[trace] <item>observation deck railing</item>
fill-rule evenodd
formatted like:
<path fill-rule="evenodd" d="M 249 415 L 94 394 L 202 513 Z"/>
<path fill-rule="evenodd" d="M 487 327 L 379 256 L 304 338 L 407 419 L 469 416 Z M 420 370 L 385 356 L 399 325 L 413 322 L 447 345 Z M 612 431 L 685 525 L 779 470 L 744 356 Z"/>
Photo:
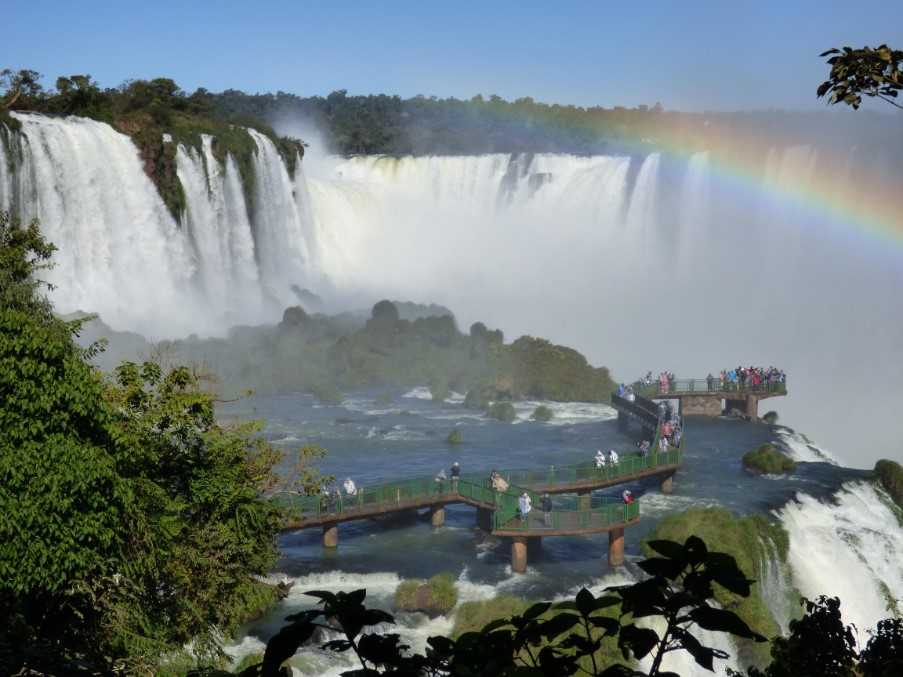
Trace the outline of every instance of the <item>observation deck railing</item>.
<path fill-rule="evenodd" d="M 669 394 L 705 393 L 729 393 L 752 394 L 786 395 L 787 391 L 786 381 L 755 384 L 748 382 L 742 384 L 736 381 L 723 381 L 718 377 L 713 377 L 710 383 L 707 378 L 697 379 L 674 379 L 667 387 L 663 387 L 657 380 L 651 383 L 636 382 L 631 386 L 635 394 L 650 398 L 654 398 Z"/>

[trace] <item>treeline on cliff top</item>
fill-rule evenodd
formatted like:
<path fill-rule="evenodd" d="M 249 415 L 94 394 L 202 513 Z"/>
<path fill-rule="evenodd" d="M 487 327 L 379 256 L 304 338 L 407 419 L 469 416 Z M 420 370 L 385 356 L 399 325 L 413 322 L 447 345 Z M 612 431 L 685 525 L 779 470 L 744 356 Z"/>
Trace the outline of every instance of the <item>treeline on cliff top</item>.
<path fill-rule="evenodd" d="M 569 401 L 607 402 L 615 385 L 606 367 L 593 367 L 579 351 L 526 335 L 506 345 L 502 331 L 489 329 L 481 322 L 474 323 L 466 334 L 459 331 L 454 316 L 444 308 L 383 301 L 376 304 L 368 316 L 352 313 L 333 315 L 306 312 L 300 305 L 288 308 L 278 326 L 234 327 L 225 338 L 196 338 L 164 342 L 152 347 L 139 336 L 113 332 L 96 322 L 85 327 L 86 340 L 110 337 L 107 359 L 117 360 L 152 351 L 173 362 L 195 364 L 215 373 L 226 391 L 286 392 L 304 390 L 327 402 L 340 401 L 344 391 L 361 388 L 429 386 L 435 400 L 445 399 L 451 391 L 470 394 L 467 405 L 484 409 L 490 401 L 529 398 Z"/>
<path fill-rule="evenodd" d="M 279 136 L 263 120 L 237 114 L 227 114 L 215 109 L 212 96 L 202 88 L 188 95 L 171 79 L 132 80 L 112 88 L 103 88 L 88 75 L 59 76 L 53 89 L 44 88 L 41 74 L 30 70 L 13 71 L 6 69 L 0 73 L 0 125 L 16 131 L 19 122 L 9 115 L 10 111 L 37 112 L 49 115 L 75 115 L 101 121 L 130 136 L 138 148 L 147 174 L 154 183 L 174 218 L 180 220 L 186 206 L 186 199 L 176 171 L 176 148 L 178 144 L 197 149 L 202 147 L 201 134 L 213 136 L 212 151 L 219 161 L 224 162 L 228 153 L 234 157 L 241 178 L 247 205 L 251 208 L 254 198 L 253 156 L 256 152 L 256 145 L 246 128 L 255 129 L 271 139 L 291 172 L 305 150 L 301 140 Z"/>
<path fill-rule="evenodd" d="M 44 90 L 35 71 L 18 71 L 25 74 L 23 92 L 11 108 L 80 115 L 108 121 L 127 133 L 132 133 L 120 120 L 123 112 L 147 114 L 159 128 L 187 118 L 255 127 L 278 141 L 270 126 L 303 119 L 325 133 L 331 152 L 342 154 L 456 154 L 562 152 L 581 154 L 604 153 L 641 153 L 672 147 L 707 149 L 715 139 L 731 138 L 740 152 L 749 153 L 749 139 L 768 138 L 768 145 L 839 142 L 855 129 L 858 145 L 880 144 L 887 136 L 888 117 L 875 114 L 869 127 L 858 125 L 842 114 L 822 112 L 683 112 L 667 110 L 658 102 L 633 108 L 571 105 L 539 102 L 528 96 L 509 101 L 493 94 L 462 99 L 420 95 L 408 98 L 386 94 L 351 95 L 341 88 L 325 96 L 303 96 L 283 91 L 250 94 L 233 88 L 216 94 L 201 87 L 189 94 L 168 78 L 129 81 L 115 88 L 101 89 L 87 76 L 59 77 L 54 91 Z M 296 142 L 281 141 L 278 145 L 289 163 L 294 162 Z M 9 73 L 0 88 L 10 93 L 14 73 Z M 0 117 L 4 104 L 0 97 Z"/>

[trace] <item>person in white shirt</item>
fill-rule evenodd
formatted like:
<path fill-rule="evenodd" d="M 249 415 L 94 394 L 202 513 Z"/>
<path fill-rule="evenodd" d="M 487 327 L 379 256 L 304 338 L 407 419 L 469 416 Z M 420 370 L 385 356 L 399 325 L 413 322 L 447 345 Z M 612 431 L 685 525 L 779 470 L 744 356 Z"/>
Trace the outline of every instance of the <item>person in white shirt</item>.
<path fill-rule="evenodd" d="M 601 468 L 605 467 L 606 463 L 606 459 L 604 454 L 601 450 L 597 450 L 596 454 L 594 459 L 596 468 Z"/>
<path fill-rule="evenodd" d="M 529 513 L 532 508 L 532 501 L 530 497 L 526 491 L 519 498 L 519 509 L 522 519 L 526 519 Z"/>
<path fill-rule="evenodd" d="M 609 461 L 612 465 L 616 465 L 619 461 L 619 457 L 616 451 L 612 449 L 609 453 Z"/>
<path fill-rule="evenodd" d="M 349 477 L 344 481 L 343 486 L 347 495 L 352 496 L 356 495 L 356 490 L 357 492 L 356 486 L 353 480 Z"/>

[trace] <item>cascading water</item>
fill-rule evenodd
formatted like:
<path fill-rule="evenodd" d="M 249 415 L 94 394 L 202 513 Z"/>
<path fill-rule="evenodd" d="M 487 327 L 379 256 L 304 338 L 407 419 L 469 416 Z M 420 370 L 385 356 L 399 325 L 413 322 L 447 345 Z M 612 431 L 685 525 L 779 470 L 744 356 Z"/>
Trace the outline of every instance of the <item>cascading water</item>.
<path fill-rule="evenodd" d="M 212 136 L 202 135 L 202 154 L 193 148 L 178 147 L 176 157 L 179 178 L 185 192 L 187 205 L 185 229 L 197 255 L 200 282 L 207 298 L 215 308 L 220 309 L 235 321 L 264 320 L 253 311 L 261 307 L 259 278 L 254 256 L 254 245 L 238 171 L 231 155 L 227 157 L 224 169 L 212 152 Z"/>
<path fill-rule="evenodd" d="M 295 299 L 290 286 L 307 282 L 305 238 L 310 234 L 310 204 L 296 204 L 295 195 L 308 199 L 296 186 L 271 140 L 249 129 L 258 148 L 254 163 L 254 209 L 250 220 L 238 166 L 230 154 L 223 164 L 215 157 L 212 138 L 203 135 L 201 149 L 177 147 L 177 174 L 187 199 L 183 225 L 176 223 L 145 171 L 132 140 L 103 123 L 76 117 L 60 118 L 14 113 L 22 128 L 15 132 L 4 128 L 0 134 L 0 210 L 13 209 L 24 222 L 37 217 L 46 236 L 58 247 L 54 268 L 46 277 L 56 288 L 51 297 L 60 313 L 81 310 L 96 312 L 113 328 L 135 330 L 151 338 L 183 336 L 191 332 L 221 333 L 234 324 L 272 321 Z"/>
<path fill-rule="evenodd" d="M 302 280 L 302 273 L 305 269 L 307 257 L 304 229 L 294 197 L 292 180 L 272 141 L 255 130 L 248 130 L 257 146 L 254 168 L 255 191 L 254 210 L 255 241 L 257 246 L 257 258 L 266 293 L 286 305 L 291 301 L 290 286 Z"/>
<path fill-rule="evenodd" d="M 821 594 L 840 597 L 842 604 L 841 610 L 845 621 L 856 625 L 862 645 L 867 641 L 866 630 L 874 628 L 877 621 L 903 612 L 903 513 L 893 505 L 891 499 L 871 483 L 850 482 L 829 501 L 821 501 L 803 493 L 777 513 L 790 538 L 788 561 L 792 571 L 794 585 L 805 597 L 814 598 Z"/>
<path fill-rule="evenodd" d="M 185 223 L 180 226 L 168 214 L 129 139 L 99 122 L 18 114 L 23 129 L 1 142 L 0 203 L 40 217 L 46 234 L 59 246 L 53 299 L 61 311 L 94 310 L 116 328 L 133 329 L 154 337 L 223 332 L 231 324 L 270 321 L 296 299 L 291 286 L 307 286 L 329 298 L 367 304 L 382 296 L 439 302 L 455 310 L 463 327 L 478 319 L 503 328 L 510 338 L 527 332 L 571 345 L 624 379 L 664 367 L 689 376 L 740 363 L 775 364 L 789 371 L 792 396 L 774 403 L 786 423 L 814 433 L 828 449 L 865 449 L 865 455 L 844 460 L 864 466 L 896 452 L 889 437 L 880 433 L 894 409 L 895 383 L 903 379 L 903 325 L 894 322 L 897 290 L 903 286 L 903 268 L 895 251 L 871 249 L 869 241 L 851 243 L 840 219 L 786 194 L 812 194 L 826 176 L 855 176 L 871 163 L 893 178 L 898 169 L 879 153 L 847 152 L 845 159 L 809 145 L 763 149 L 759 177 L 726 172 L 704 151 L 684 160 L 658 152 L 646 156 L 492 155 L 461 157 L 335 157 L 290 175 L 271 139 L 251 130 L 257 151 L 244 182 L 230 156 L 220 165 L 207 138 L 201 149 L 180 149 L 177 164 L 186 197 Z M 850 181 L 844 199 L 854 203 L 860 189 Z M 864 200 L 890 196 L 875 188 Z M 242 186 L 253 186 L 247 205 Z"/>
<path fill-rule="evenodd" d="M 194 299 L 190 282 L 196 271 L 196 262 L 187 239 L 168 213 L 152 182 L 144 173 L 136 150 L 130 139 L 102 123 L 80 118 L 60 119 L 34 115 L 15 114 L 22 127 L 19 137 L 22 157 L 7 194 L 17 194 L 23 220 L 38 219 L 47 238 L 58 247 L 54 267 L 46 276 L 56 287 L 53 298 L 57 308 L 65 313 L 77 310 L 100 311 L 115 324 L 149 332 L 164 318 L 182 331 L 191 328 Z"/>
<path fill-rule="evenodd" d="M 578 348 L 594 362 L 611 366 L 618 377 L 631 378 L 650 369 L 668 368 L 687 376 L 741 363 L 779 365 L 790 374 L 792 397 L 762 403 L 763 412 L 773 406 L 791 426 L 814 432 L 829 450 L 861 448 L 866 433 L 866 454 L 845 461 L 868 466 L 877 458 L 898 453 L 881 429 L 894 412 L 894 384 L 903 378 L 903 325 L 888 320 L 896 313 L 895 289 L 903 287 L 903 268 L 895 251 L 872 251 L 864 240 L 852 247 L 840 219 L 794 196 L 810 194 L 834 168 L 812 147 L 785 147 L 764 154 L 759 178 L 715 167 L 708 153 L 696 153 L 686 162 L 654 153 L 645 157 L 603 156 L 356 157 L 307 170 L 323 275 L 350 296 L 377 289 L 380 296 L 435 301 L 454 309 L 463 327 L 478 319 L 503 328 L 511 338 L 529 332 Z M 850 392 L 868 392 L 869 397 L 850 397 Z"/>

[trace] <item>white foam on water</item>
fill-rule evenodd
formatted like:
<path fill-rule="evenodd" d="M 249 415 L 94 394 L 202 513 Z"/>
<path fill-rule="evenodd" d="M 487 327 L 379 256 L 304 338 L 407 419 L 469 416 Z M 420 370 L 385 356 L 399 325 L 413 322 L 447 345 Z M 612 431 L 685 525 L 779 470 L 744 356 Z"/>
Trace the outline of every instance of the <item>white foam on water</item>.
<path fill-rule="evenodd" d="M 779 444 L 786 450 L 791 458 L 798 462 L 825 462 L 838 465 L 837 459 L 828 451 L 812 442 L 806 435 L 785 427 L 778 427 L 777 432 Z"/>
<path fill-rule="evenodd" d="M 874 627 L 878 620 L 891 616 L 888 597 L 897 600 L 898 609 L 903 598 L 903 532 L 899 510 L 893 507 L 890 497 L 871 482 L 848 482 L 829 500 L 819 500 L 801 493 L 776 513 L 790 537 L 788 559 L 795 587 L 805 596 L 811 599 L 824 595 L 840 597 L 843 620 L 858 627 L 860 641 L 866 641 L 865 630 Z"/>

